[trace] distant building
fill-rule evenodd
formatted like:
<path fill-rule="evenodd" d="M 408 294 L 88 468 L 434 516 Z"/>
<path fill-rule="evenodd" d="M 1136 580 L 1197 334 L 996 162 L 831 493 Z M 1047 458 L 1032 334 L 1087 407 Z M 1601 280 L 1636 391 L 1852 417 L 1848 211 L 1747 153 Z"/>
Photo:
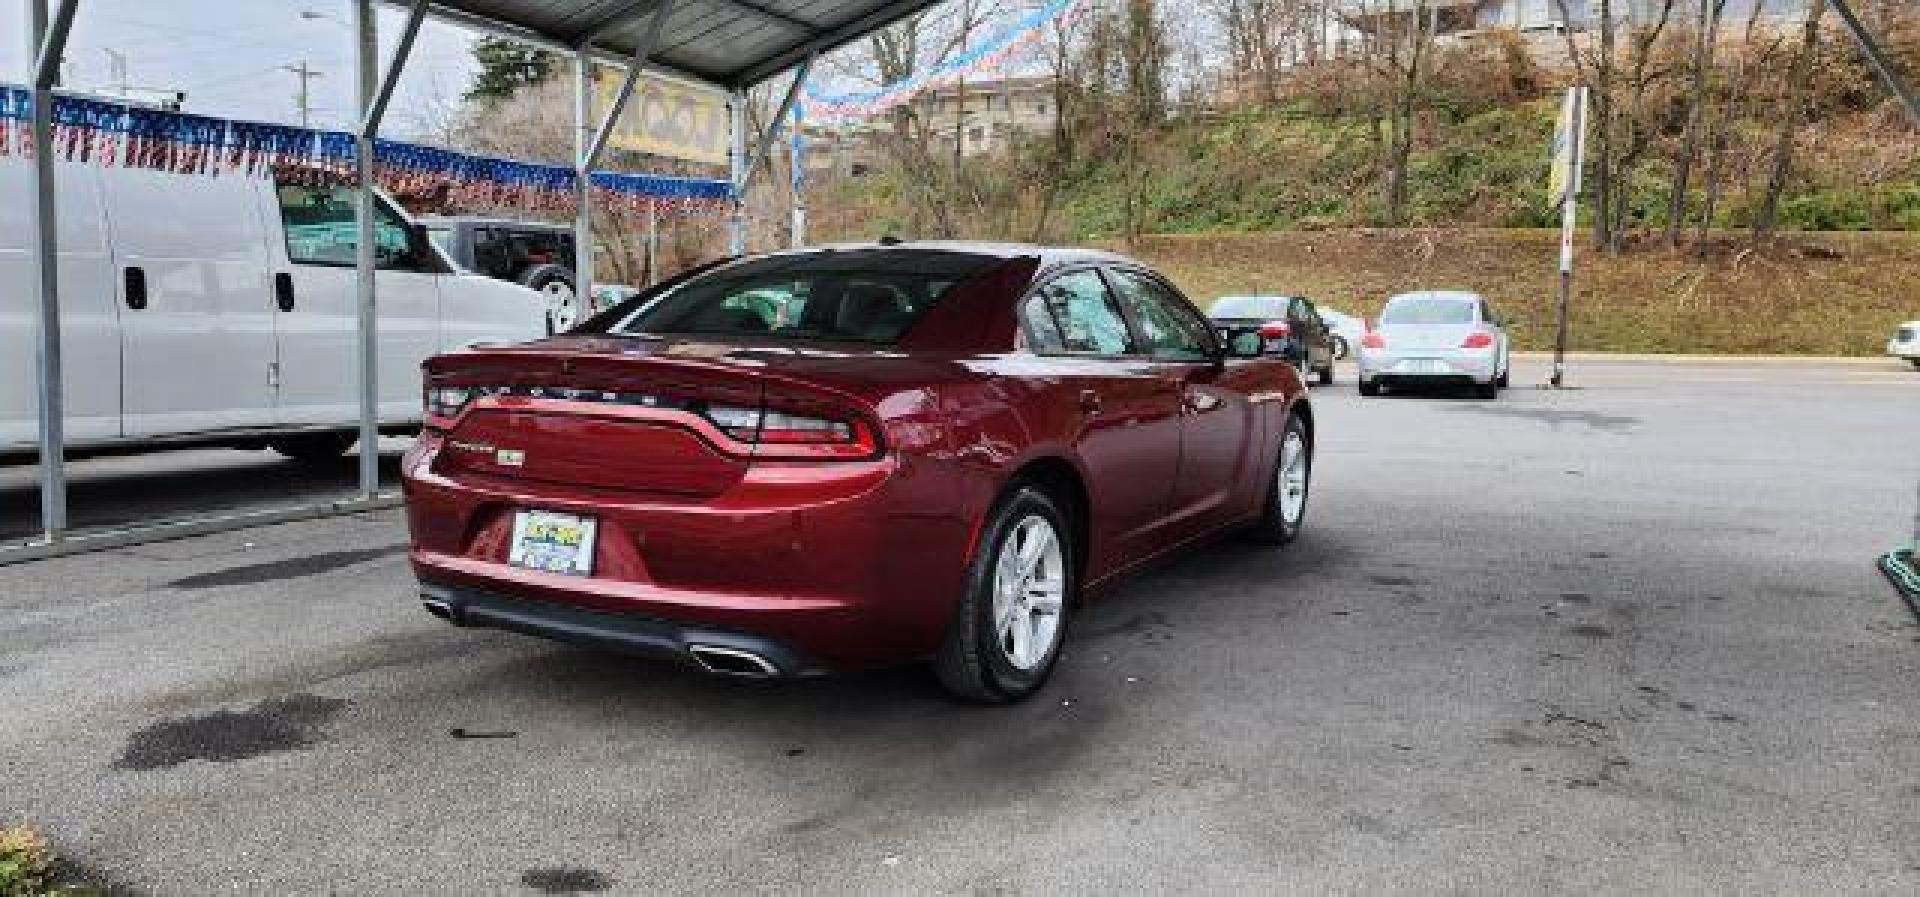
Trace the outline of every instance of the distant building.
<path fill-rule="evenodd" d="M 1057 119 L 1052 78 L 1041 76 L 972 81 L 926 91 L 908 103 L 917 118 L 914 134 L 926 133 L 930 152 L 937 156 L 951 156 L 957 138 L 962 156 L 970 158 L 1007 151 L 1017 139 L 1050 133 Z M 889 113 L 864 121 L 841 125 L 806 125 L 806 167 L 810 173 L 857 177 L 863 175 L 880 161 L 880 142 L 893 134 L 894 118 Z"/>
<path fill-rule="evenodd" d="M 1433 32 L 1440 41 L 1467 39 L 1487 30 L 1510 29 L 1529 36 L 1554 36 L 1569 27 L 1585 31 L 1598 24 L 1601 0 L 1564 0 L 1564 7 L 1556 0 L 1427 0 L 1425 6 Z M 1349 27 L 1360 33 L 1378 32 L 1387 21 L 1407 22 L 1416 12 L 1417 0 L 1349 0 L 1341 6 L 1339 17 Z M 1773 21 L 1801 16 L 1810 0 L 1725 0 L 1722 21 L 1743 21 L 1758 3 L 1763 20 Z M 1657 19 L 1664 0 L 1612 0 L 1610 7 L 1615 20 L 1650 22 Z M 1675 3 L 1672 16 L 1679 18 L 1690 17 L 1687 3 Z"/>
<path fill-rule="evenodd" d="M 925 92 L 912 100 L 912 106 L 937 144 L 950 153 L 957 135 L 962 156 L 969 157 L 1005 151 L 1017 137 L 1047 133 L 1054 127 L 1057 117 L 1052 78 L 1044 76 L 968 82 Z"/>

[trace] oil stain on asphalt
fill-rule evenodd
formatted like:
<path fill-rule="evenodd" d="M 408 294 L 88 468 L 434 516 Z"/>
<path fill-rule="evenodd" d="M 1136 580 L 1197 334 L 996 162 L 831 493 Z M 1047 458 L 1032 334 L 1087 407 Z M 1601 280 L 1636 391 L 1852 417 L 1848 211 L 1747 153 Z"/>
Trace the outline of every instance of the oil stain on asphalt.
<path fill-rule="evenodd" d="M 521 875 L 521 883 L 526 887 L 546 894 L 568 894 L 598 892 L 610 889 L 614 881 L 610 877 L 596 870 L 584 868 L 555 867 L 530 869 Z"/>
<path fill-rule="evenodd" d="M 395 545 L 378 548 L 324 553 L 238 567 L 185 577 L 169 584 L 173 589 L 194 590 L 243 585 L 251 585 L 315 575 L 404 552 L 406 546 Z"/>
<path fill-rule="evenodd" d="M 220 710 L 201 715 L 164 720 L 137 731 L 131 737 L 123 754 L 112 766 L 117 770 L 143 771 L 171 767 L 196 759 L 214 762 L 231 762 L 270 753 L 305 749 L 322 738 L 321 727 L 350 702 L 308 694 L 296 694 L 287 697 L 262 701 L 243 711 Z"/>

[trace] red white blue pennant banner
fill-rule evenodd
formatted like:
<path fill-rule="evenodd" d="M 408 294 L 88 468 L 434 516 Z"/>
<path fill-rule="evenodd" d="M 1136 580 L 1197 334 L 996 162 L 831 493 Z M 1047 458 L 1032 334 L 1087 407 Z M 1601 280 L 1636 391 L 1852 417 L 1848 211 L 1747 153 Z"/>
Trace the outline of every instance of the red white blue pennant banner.
<path fill-rule="evenodd" d="M 343 182 L 353 177 L 357 144 L 350 134 L 147 109 L 75 97 L 54 98 L 52 149 L 67 161 L 108 166 L 122 166 L 202 176 L 241 175 L 309 182 Z M 396 194 L 444 193 L 450 203 L 468 207 L 512 207 L 570 213 L 577 201 L 575 172 L 570 168 L 474 155 L 394 141 L 374 140 L 375 181 Z M 594 172 L 589 175 L 590 193 L 603 203 L 631 210 L 649 208 L 662 215 L 713 214 L 727 209 L 732 195 L 729 184 L 721 180 Z M 0 84 L 0 155 L 31 155 L 32 93 Z"/>

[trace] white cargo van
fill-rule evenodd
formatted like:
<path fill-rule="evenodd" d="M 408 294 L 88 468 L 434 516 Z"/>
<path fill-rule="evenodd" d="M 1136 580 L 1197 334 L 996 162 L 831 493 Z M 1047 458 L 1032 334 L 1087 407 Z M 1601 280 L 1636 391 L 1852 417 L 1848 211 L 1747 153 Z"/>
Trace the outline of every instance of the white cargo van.
<path fill-rule="evenodd" d="M 354 443 L 358 420 L 355 190 L 240 174 L 195 175 L 59 161 L 56 166 L 60 293 L 67 445 L 79 452 L 196 444 L 268 447 L 302 460 L 336 456 Z M 526 340 L 547 332 L 544 296 L 532 290 L 459 270 L 383 196 L 376 216 L 380 269 L 376 275 L 380 416 L 383 431 L 405 431 L 420 418 L 420 364 L 428 355 L 478 342 Z M 35 325 L 38 301 L 29 263 L 31 162 L 17 154 L 0 156 L 0 458 L 33 452 L 37 439 Z"/>

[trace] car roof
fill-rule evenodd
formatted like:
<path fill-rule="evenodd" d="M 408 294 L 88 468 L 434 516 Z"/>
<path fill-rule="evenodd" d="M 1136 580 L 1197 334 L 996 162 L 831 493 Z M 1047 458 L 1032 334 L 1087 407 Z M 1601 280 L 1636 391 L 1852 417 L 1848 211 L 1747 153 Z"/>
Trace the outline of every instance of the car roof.
<path fill-rule="evenodd" d="M 1405 299 L 1423 299 L 1453 301 L 1480 301 L 1484 298 L 1480 294 L 1468 291 L 1450 290 L 1419 290 L 1394 295 L 1389 298 L 1389 302 Z"/>
<path fill-rule="evenodd" d="M 1304 297 L 1294 294 L 1235 294 L 1218 296 L 1215 301 L 1219 301 L 1231 299 L 1240 300 L 1263 300 L 1286 301 Z"/>
<path fill-rule="evenodd" d="M 911 241 L 825 244 L 775 252 L 768 255 L 804 254 L 821 252 L 882 249 L 890 250 L 964 253 L 1006 259 L 1038 257 L 1042 267 L 1075 262 L 1115 263 L 1151 267 L 1125 256 L 1102 250 L 1074 247 L 1062 247 L 1013 242 L 952 240 L 915 240 Z"/>
<path fill-rule="evenodd" d="M 460 224 L 494 226 L 530 230 L 555 231 L 572 231 L 572 225 L 553 222 L 500 218 L 457 216 L 422 216 L 417 219 L 422 225 L 456 225 Z"/>

